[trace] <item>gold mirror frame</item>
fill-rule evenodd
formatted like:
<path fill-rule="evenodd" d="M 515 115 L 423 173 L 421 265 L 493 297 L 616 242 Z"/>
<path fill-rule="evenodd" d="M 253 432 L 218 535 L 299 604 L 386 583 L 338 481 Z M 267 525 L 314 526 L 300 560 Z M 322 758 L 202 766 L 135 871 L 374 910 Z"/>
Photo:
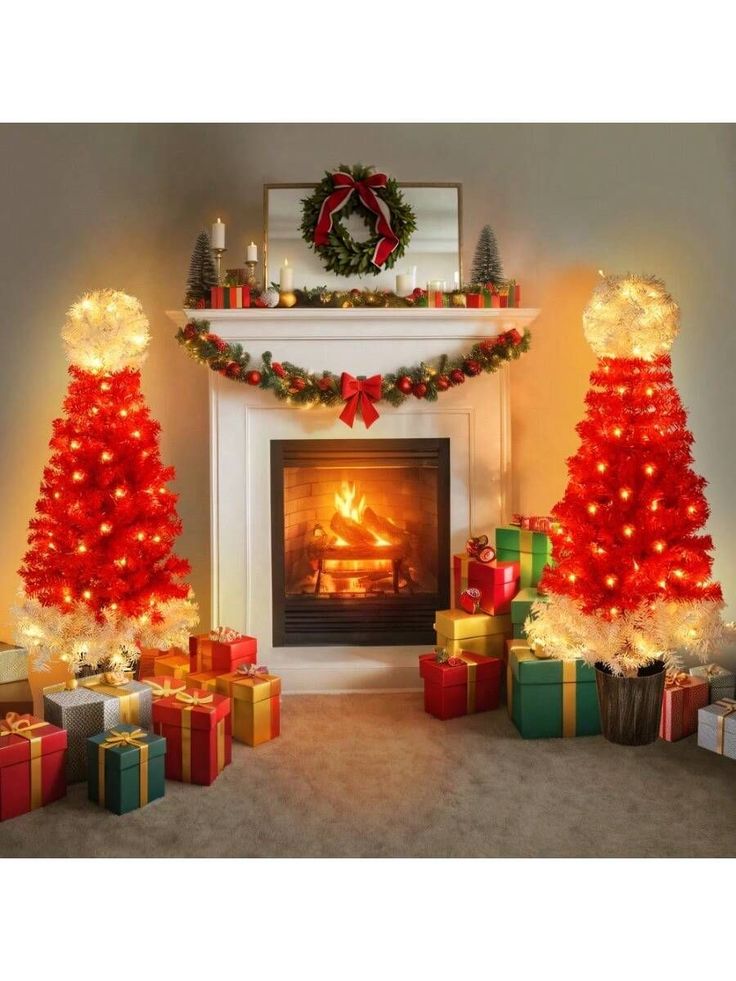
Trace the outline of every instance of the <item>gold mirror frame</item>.
<path fill-rule="evenodd" d="M 264 288 L 270 284 L 269 267 L 268 208 L 270 190 L 288 190 L 293 189 L 314 190 L 318 183 L 290 182 L 280 183 L 264 183 L 263 188 L 263 280 Z M 460 286 L 464 283 L 463 270 L 463 205 L 462 182 L 398 182 L 399 188 L 454 188 L 457 192 L 458 238 L 458 267 Z"/>

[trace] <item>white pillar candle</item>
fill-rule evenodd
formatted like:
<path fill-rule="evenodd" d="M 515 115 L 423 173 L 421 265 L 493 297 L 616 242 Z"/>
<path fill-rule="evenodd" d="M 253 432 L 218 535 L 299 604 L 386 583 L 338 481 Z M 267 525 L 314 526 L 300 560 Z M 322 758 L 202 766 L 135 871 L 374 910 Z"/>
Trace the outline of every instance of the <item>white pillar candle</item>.
<path fill-rule="evenodd" d="M 226 226 L 218 216 L 215 223 L 213 223 L 211 231 L 211 247 L 214 249 L 225 249 L 225 234 Z"/>
<path fill-rule="evenodd" d="M 291 292 L 293 289 L 293 268 L 289 266 L 288 259 L 284 259 L 284 263 L 280 270 L 280 292 Z"/>
<path fill-rule="evenodd" d="M 458 290 L 460 283 L 459 271 L 455 271 L 453 279 L 454 279 L 454 288 Z"/>
<path fill-rule="evenodd" d="M 396 275 L 396 292 L 398 296 L 406 297 L 414 290 L 413 282 L 414 278 L 412 273 L 401 273 Z"/>
<path fill-rule="evenodd" d="M 257 247 L 253 241 L 247 246 L 246 255 L 246 262 L 257 262 Z"/>

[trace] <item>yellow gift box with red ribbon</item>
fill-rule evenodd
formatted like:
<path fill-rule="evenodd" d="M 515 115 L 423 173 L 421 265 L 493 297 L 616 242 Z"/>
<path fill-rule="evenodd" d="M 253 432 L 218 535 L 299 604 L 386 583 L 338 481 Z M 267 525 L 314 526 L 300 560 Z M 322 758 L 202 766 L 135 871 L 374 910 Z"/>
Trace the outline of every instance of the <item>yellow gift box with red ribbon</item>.
<path fill-rule="evenodd" d="M 232 698 L 232 724 L 233 738 L 250 746 L 255 746 L 280 736 L 280 707 L 281 681 L 280 677 L 254 671 L 248 674 L 237 671 L 218 676 L 215 683 L 218 692 Z"/>
<path fill-rule="evenodd" d="M 21 715 L 15 712 L 8 712 L 0 722 L 0 821 L 12 818 L 47 804 L 66 795 L 65 761 L 67 742 L 67 732 L 29 714 Z"/>
<path fill-rule="evenodd" d="M 231 761 L 232 749 L 231 702 L 228 697 L 200 689 L 193 689 L 179 692 L 171 696 L 158 699 L 153 706 L 154 731 L 167 739 L 166 766 L 166 778 L 209 786 Z"/>

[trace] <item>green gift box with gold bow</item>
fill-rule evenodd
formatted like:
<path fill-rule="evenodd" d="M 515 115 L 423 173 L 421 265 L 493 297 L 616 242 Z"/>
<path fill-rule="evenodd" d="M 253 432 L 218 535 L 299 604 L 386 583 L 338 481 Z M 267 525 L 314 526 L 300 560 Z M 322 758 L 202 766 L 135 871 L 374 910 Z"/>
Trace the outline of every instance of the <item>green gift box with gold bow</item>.
<path fill-rule="evenodd" d="M 115 728 L 91 737 L 87 740 L 87 774 L 89 799 L 120 815 L 139 808 L 165 795 L 165 764 L 166 738 L 159 735 L 151 734 L 133 724 L 119 724 Z"/>
<path fill-rule="evenodd" d="M 544 532 L 527 530 L 516 526 L 500 526 L 495 530 L 496 557 L 497 561 L 511 561 L 520 563 L 520 588 L 536 587 L 546 566 L 552 564 L 552 545 L 550 537 Z"/>
<path fill-rule="evenodd" d="M 594 669 L 581 659 L 563 661 L 536 655 L 524 640 L 508 641 L 507 686 L 507 703 L 510 716 L 523 738 L 544 738 L 595 735 L 601 731 Z"/>

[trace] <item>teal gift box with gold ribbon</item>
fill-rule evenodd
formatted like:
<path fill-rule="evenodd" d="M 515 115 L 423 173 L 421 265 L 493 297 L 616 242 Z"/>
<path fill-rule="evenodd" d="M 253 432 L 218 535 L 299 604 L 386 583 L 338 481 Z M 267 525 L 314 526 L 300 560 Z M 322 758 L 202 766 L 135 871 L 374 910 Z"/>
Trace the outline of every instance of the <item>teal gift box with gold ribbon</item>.
<path fill-rule="evenodd" d="M 510 716 L 522 736 L 529 739 L 595 735 L 601 731 L 594 669 L 581 659 L 563 661 L 536 655 L 524 640 L 512 640 L 508 642 L 507 683 L 507 703 Z"/>
<path fill-rule="evenodd" d="M 495 530 L 496 558 L 499 562 L 518 562 L 520 566 L 520 588 L 536 587 L 546 566 L 552 563 L 552 545 L 550 537 L 544 532 L 527 530 L 516 526 L 500 526 Z"/>
<path fill-rule="evenodd" d="M 148 733 L 136 725 L 120 724 L 115 728 L 91 737 L 87 740 L 87 774 L 89 799 L 120 815 L 139 808 L 165 795 L 165 763 L 166 737 Z"/>
<path fill-rule="evenodd" d="M 527 587 L 519 591 L 511 602 L 511 617 L 513 628 L 513 638 L 518 639 L 526 637 L 524 626 L 526 621 L 531 614 L 531 608 L 535 602 L 547 602 L 547 596 L 539 593 L 537 589 L 533 587 Z"/>

